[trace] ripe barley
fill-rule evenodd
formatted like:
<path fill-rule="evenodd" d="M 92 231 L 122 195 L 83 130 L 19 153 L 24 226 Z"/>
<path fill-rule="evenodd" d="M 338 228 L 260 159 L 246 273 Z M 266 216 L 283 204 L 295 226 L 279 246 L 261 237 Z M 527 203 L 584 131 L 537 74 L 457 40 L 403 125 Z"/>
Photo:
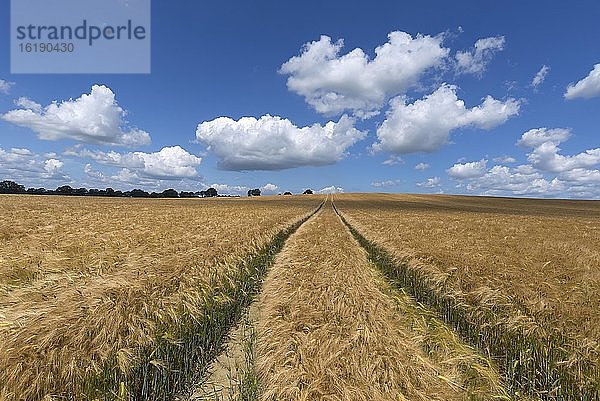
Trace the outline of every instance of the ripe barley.
<path fill-rule="evenodd" d="M 468 398 L 459 374 L 429 358 L 422 348 L 420 336 L 411 328 L 410 319 L 400 315 L 396 301 L 382 289 L 387 286 L 367 259 L 367 255 L 357 244 L 329 205 L 304 225 L 290 238 L 265 281 L 259 304 L 259 313 L 256 364 L 262 391 L 261 400 L 419 400 L 459 400 Z"/>
<path fill-rule="evenodd" d="M 336 203 L 343 216 L 386 271 L 420 301 L 432 307 L 461 333 L 463 337 L 496 359 L 513 390 L 552 400 L 600 400 L 600 332 L 598 324 L 600 299 L 600 203 L 593 201 L 538 200 L 416 195 L 338 195 Z"/>

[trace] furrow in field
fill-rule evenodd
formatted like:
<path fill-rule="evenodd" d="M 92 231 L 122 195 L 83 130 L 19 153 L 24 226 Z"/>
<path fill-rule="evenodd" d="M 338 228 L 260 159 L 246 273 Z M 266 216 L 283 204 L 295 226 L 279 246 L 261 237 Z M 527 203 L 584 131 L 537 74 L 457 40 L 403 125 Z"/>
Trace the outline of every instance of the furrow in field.
<path fill-rule="evenodd" d="M 431 327 L 419 330 L 432 322 L 432 316 L 418 310 L 407 298 L 391 290 L 380 275 L 368 261 L 366 252 L 360 247 L 329 205 L 302 226 L 289 240 L 265 280 L 259 303 L 259 317 L 257 325 L 256 365 L 261 391 L 260 400 L 438 400 L 493 399 L 503 395 L 497 388 L 479 398 L 469 387 L 465 373 L 469 371 L 449 358 L 432 358 L 438 345 L 459 344 L 428 337 L 430 344 L 425 348 L 425 334 L 437 331 Z M 462 360 L 466 365 L 483 367 L 475 362 Z M 448 331 L 440 330 L 436 332 L 452 336 Z"/>

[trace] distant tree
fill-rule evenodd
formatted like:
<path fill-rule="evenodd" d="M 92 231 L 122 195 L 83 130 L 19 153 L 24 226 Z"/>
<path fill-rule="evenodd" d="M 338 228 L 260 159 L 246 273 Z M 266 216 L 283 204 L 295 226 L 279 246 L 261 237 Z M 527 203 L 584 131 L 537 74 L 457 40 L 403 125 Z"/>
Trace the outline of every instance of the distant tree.
<path fill-rule="evenodd" d="M 179 196 L 178 192 L 176 190 L 172 189 L 169 189 L 165 190 L 161 193 L 162 197 L 167 198 L 178 198 Z"/>
<path fill-rule="evenodd" d="M 286 193 L 285 191 L 283 195 L 292 195 L 292 193 L 288 191 L 286 191 Z"/>
<path fill-rule="evenodd" d="M 74 195 L 83 196 L 87 195 L 88 191 L 86 188 L 77 188 L 79 189 L 74 189 L 73 192 Z"/>
<path fill-rule="evenodd" d="M 179 197 L 182 198 L 193 198 L 199 196 L 196 193 L 192 192 L 181 191 L 179 194 Z"/>
<path fill-rule="evenodd" d="M 218 193 L 216 189 L 212 187 L 209 187 L 205 192 L 207 197 L 217 197 L 218 195 Z"/>
<path fill-rule="evenodd" d="M 153 191 L 150 195 L 151 198 L 158 198 L 162 197 L 162 194 L 154 192 Z"/>
<path fill-rule="evenodd" d="M 115 196 L 115 192 L 113 188 L 108 187 L 104 192 L 104 196 L 114 197 Z"/>
<path fill-rule="evenodd" d="M 147 192 L 140 189 L 134 189 L 129 192 L 129 196 L 131 197 L 140 198 L 146 198 L 150 196 L 151 195 Z"/>
<path fill-rule="evenodd" d="M 303 193 L 303 194 L 307 194 L 312 195 L 313 193 L 314 192 L 310 189 L 306 189 Z"/>
<path fill-rule="evenodd" d="M 16 183 L 16 182 L 6 180 L 1 182 L 0 183 L 0 193 L 9 194 L 18 194 L 25 193 L 26 191 L 24 186 Z"/>
<path fill-rule="evenodd" d="M 260 189 L 256 188 L 248 191 L 248 196 L 261 196 L 261 192 Z"/>
<path fill-rule="evenodd" d="M 41 195 L 46 194 L 46 190 L 43 188 L 28 188 L 26 192 L 28 194 L 37 195 Z"/>
<path fill-rule="evenodd" d="M 59 195 L 74 195 L 74 191 L 75 191 L 72 187 L 68 185 L 64 185 L 57 188 L 54 192 Z"/>

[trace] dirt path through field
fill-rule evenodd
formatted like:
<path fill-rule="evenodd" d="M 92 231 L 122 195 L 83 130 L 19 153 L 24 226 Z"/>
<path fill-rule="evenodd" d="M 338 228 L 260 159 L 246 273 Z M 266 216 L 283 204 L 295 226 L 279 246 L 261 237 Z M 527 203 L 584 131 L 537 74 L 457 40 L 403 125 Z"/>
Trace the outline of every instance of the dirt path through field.
<path fill-rule="evenodd" d="M 447 371 L 446 367 L 437 365 L 422 351 L 417 334 L 399 317 L 396 301 L 381 290 L 386 284 L 368 261 L 366 253 L 356 242 L 328 203 L 322 211 L 306 223 L 290 238 L 265 281 L 259 304 L 259 311 L 256 365 L 261 389 L 260 400 L 459 400 L 467 397 L 460 385 L 444 375 Z"/>

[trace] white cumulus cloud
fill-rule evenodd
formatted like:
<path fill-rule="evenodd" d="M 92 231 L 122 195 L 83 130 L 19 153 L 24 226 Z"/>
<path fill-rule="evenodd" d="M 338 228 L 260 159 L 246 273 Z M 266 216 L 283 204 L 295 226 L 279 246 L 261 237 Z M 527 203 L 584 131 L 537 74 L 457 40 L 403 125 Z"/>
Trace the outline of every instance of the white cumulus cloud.
<path fill-rule="evenodd" d="M 23 108 L 10 111 L 0 116 L 4 120 L 13 124 L 29 128 L 38 134 L 39 138 L 46 140 L 57 140 L 68 139 L 86 143 L 128 146 L 146 145 L 151 142 L 150 135 L 142 130 L 130 127 L 125 118 L 126 112 L 116 102 L 115 95 L 110 88 L 102 85 L 94 85 L 89 94 L 82 94 L 79 98 L 60 102 L 54 102 L 45 107 L 26 98 L 17 99 L 17 105 Z"/>
<path fill-rule="evenodd" d="M 186 178 L 195 178 L 199 177 L 197 168 L 201 163 L 201 158 L 189 153 L 178 145 L 171 147 L 164 147 L 160 151 L 151 153 L 139 152 L 120 153 L 112 151 L 108 152 L 73 149 L 68 150 L 64 155 L 89 158 L 100 164 L 121 167 L 122 169 L 117 176 L 119 181 L 126 182 L 132 182 L 137 177 L 141 177 L 165 180 L 170 180 Z"/>
<path fill-rule="evenodd" d="M 549 180 L 530 166 L 523 165 L 512 168 L 510 167 L 497 165 L 488 170 L 483 176 L 475 177 L 469 182 L 467 188 L 472 191 L 479 191 L 485 194 L 489 194 L 493 195 L 507 193 L 518 195 L 543 196 L 555 196 L 561 193 L 564 189 L 563 185 L 557 178 Z"/>
<path fill-rule="evenodd" d="M 422 182 L 418 182 L 416 185 L 420 187 L 429 188 L 436 188 L 440 186 L 441 182 L 441 181 L 440 177 L 432 177 Z"/>
<path fill-rule="evenodd" d="M 390 103 L 392 108 L 387 112 L 386 119 L 377 130 L 377 135 L 379 142 L 374 145 L 374 150 L 383 150 L 394 153 L 431 152 L 439 149 L 444 145 L 448 143 L 450 132 L 455 129 L 470 126 L 488 130 L 503 124 L 510 117 L 518 114 L 520 107 L 520 102 L 512 98 L 502 101 L 487 96 L 480 105 L 472 108 L 466 108 L 463 100 L 458 99 L 456 86 L 443 84 L 435 92 L 420 99 L 411 104 L 407 104 L 407 99 L 403 97 L 394 98 Z"/>
<path fill-rule="evenodd" d="M 348 110 L 361 117 L 367 117 L 377 114 L 379 110 L 390 97 L 403 93 L 411 87 L 415 86 L 423 73 L 434 67 L 441 65 L 450 51 L 442 46 L 442 36 L 418 35 L 414 37 L 407 33 L 395 30 L 388 35 L 388 42 L 376 48 L 374 58 L 370 59 L 363 49 L 358 48 L 340 56 L 344 44 L 342 39 L 332 43 L 331 38 L 323 35 L 319 40 L 305 44 L 300 55 L 294 56 L 281 66 L 280 73 L 288 75 L 287 85 L 290 90 L 302 96 L 316 111 L 325 115 L 336 115 Z"/>
<path fill-rule="evenodd" d="M 590 149 L 578 154 L 569 156 L 558 154 L 562 150 L 558 145 L 568 139 L 571 135 L 570 130 L 562 128 L 549 129 L 545 128 L 539 128 L 530 130 L 524 133 L 518 143 L 523 146 L 534 148 L 528 155 L 528 159 L 533 166 L 541 171 L 557 173 L 580 169 L 586 169 L 594 166 L 600 164 L 600 148 Z"/>
<path fill-rule="evenodd" d="M 275 116 L 266 115 L 257 119 L 253 117 L 244 117 L 237 121 L 227 117 L 222 117 L 199 124 L 196 131 L 196 137 L 198 141 L 205 144 L 218 158 L 219 167 L 226 170 L 277 170 L 303 166 L 321 166 L 335 163 L 343 158 L 348 148 L 367 135 L 354 127 L 354 120 L 343 115 L 338 122 L 329 122 L 324 125 L 316 124 L 311 126 L 297 127 L 290 120 Z"/>
<path fill-rule="evenodd" d="M 329 187 L 325 187 L 317 191 L 319 193 L 324 194 L 328 194 L 343 193 L 345 188 L 333 186 L 327 186 Z"/>
<path fill-rule="evenodd" d="M 475 162 L 459 163 L 455 164 L 447 170 L 449 176 L 456 179 L 461 179 L 477 177 L 484 175 L 486 171 L 487 167 L 487 160 L 483 159 Z"/>
<path fill-rule="evenodd" d="M 64 164 L 61 160 L 54 158 L 46 158 L 42 155 L 37 154 L 26 148 L 12 148 L 8 151 L 0 147 L 0 176 L 4 176 L 8 179 L 17 180 L 23 180 L 27 183 L 38 186 L 46 180 L 71 180 L 64 171 Z"/>
<path fill-rule="evenodd" d="M 56 159 L 49 159 L 44 162 L 44 169 L 48 174 L 53 175 L 54 175 L 61 170 L 64 165 L 65 164 L 61 161 Z"/>
<path fill-rule="evenodd" d="M 422 171 L 426 170 L 431 167 L 430 166 L 428 163 L 424 163 L 422 162 L 415 165 L 415 169 L 418 170 Z"/>
<path fill-rule="evenodd" d="M 596 168 L 600 163 L 600 148 L 590 149 L 574 155 L 563 155 L 558 145 L 568 139 L 572 135 L 568 129 L 560 128 L 537 128 L 525 132 L 516 144 L 532 149 L 527 156 L 529 164 L 512 167 L 501 165 L 496 165 L 488 169 L 484 161 L 456 164 L 448 170 L 449 176 L 460 181 L 469 191 L 474 191 L 482 194 L 501 195 L 505 194 L 550 197 L 572 197 L 596 199 L 600 198 L 600 171 Z"/>
<path fill-rule="evenodd" d="M 548 142 L 557 145 L 569 139 L 571 135 L 570 129 L 560 128 L 551 129 L 543 127 L 529 130 L 523 134 L 517 143 L 518 145 L 526 147 L 534 148 L 540 145 Z"/>
<path fill-rule="evenodd" d="M 564 95 L 565 98 L 569 100 L 577 98 L 588 98 L 595 97 L 600 95 L 600 63 L 594 65 L 594 67 L 587 76 L 579 81 L 575 84 L 569 84 Z"/>
<path fill-rule="evenodd" d="M 279 189 L 280 188 L 276 185 L 271 183 L 268 183 L 266 184 L 260 188 L 262 192 L 263 191 L 269 193 L 276 193 Z"/>
<path fill-rule="evenodd" d="M 505 40 L 504 36 L 498 36 L 494 37 L 490 37 L 477 40 L 472 50 L 457 52 L 455 56 L 456 60 L 456 69 L 458 73 L 480 75 L 486 70 L 488 64 L 496 53 L 504 49 Z"/>

